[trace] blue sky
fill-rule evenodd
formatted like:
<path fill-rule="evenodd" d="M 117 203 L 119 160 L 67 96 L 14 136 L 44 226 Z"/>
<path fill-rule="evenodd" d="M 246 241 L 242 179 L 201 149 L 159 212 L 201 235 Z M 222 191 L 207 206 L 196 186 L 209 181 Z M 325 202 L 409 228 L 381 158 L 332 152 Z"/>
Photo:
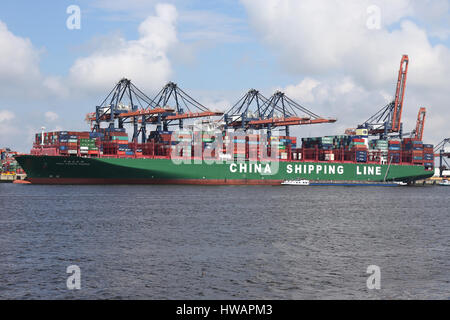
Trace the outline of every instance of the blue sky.
<path fill-rule="evenodd" d="M 98 7 L 90 1 L 47 1 L 33 2 L 20 0 L 6 2 L 0 13 L 0 19 L 8 25 L 8 29 L 18 36 L 30 39 L 35 47 L 42 50 L 40 65 L 42 72 L 63 76 L 67 75 L 69 68 L 80 55 L 87 54 L 96 39 L 119 33 L 129 40 L 138 38 L 137 28 L 147 14 L 154 14 L 152 6 L 140 14 L 125 11 L 119 12 Z M 284 86 L 294 79 L 287 74 L 280 74 L 274 54 L 261 44 L 248 25 L 246 11 L 239 1 L 186 1 L 179 6 L 179 10 L 192 11 L 196 10 L 219 14 L 234 20 L 236 36 L 242 38 L 223 42 L 210 40 L 197 52 L 193 61 L 183 61 L 176 63 L 174 80 L 193 88 L 200 87 L 206 90 L 217 90 L 221 88 L 228 90 L 245 90 L 257 84 L 264 87 L 271 87 L 276 83 Z M 79 5 L 82 13 L 81 30 L 70 30 L 65 27 L 67 17 L 66 8 L 71 4 Z M 180 39 L 192 43 L 198 39 L 183 38 L 183 32 L 189 33 L 197 28 L 194 23 L 180 21 L 177 26 L 181 32 Z"/>
<path fill-rule="evenodd" d="M 250 88 L 260 89 L 267 97 L 277 89 L 281 89 L 303 105 L 324 116 L 337 117 L 339 121 L 333 125 L 297 128 L 294 132 L 301 135 L 338 134 L 366 119 L 392 98 L 399 61 L 403 53 L 409 53 L 411 61 L 404 118 L 405 126 L 413 128 L 418 106 L 427 106 L 429 111 L 425 136 L 433 142 L 448 134 L 446 122 L 440 116 L 450 98 L 448 92 L 450 51 L 449 0 L 400 0 L 393 3 L 387 0 L 359 1 L 265 0 L 217 0 L 213 1 L 185 0 L 156 1 L 152 0 L 34 1 L 3 1 L 0 13 L 0 21 L 5 27 L 0 33 L 0 83 L 0 146 L 10 146 L 24 152 L 30 148 L 33 133 L 43 125 L 50 129 L 89 129 L 84 122 L 84 115 L 103 99 L 124 72 L 151 96 L 169 80 L 176 82 L 206 105 L 216 109 L 227 109 Z M 66 29 L 67 7 L 74 4 L 81 8 L 81 30 Z M 368 9 L 372 4 L 380 8 L 381 26 L 375 30 L 367 30 Z"/>

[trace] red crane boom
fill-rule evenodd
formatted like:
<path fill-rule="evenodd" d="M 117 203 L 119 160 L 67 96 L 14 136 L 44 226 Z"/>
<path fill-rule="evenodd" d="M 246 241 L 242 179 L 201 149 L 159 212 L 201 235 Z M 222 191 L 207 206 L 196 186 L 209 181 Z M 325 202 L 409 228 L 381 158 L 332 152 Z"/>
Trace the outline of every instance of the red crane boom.
<path fill-rule="evenodd" d="M 420 141 L 422 140 L 423 136 L 424 127 L 426 114 L 426 108 L 421 107 L 419 110 L 416 126 L 415 133 L 415 139 L 419 140 Z"/>
<path fill-rule="evenodd" d="M 401 60 L 396 91 L 395 98 L 395 102 L 392 121 L 392 132 L 399 132 L 401 124 L 401 117 L 402 113 L 405 90 L 407 75 L 409 60 L 408 55 L 403 55 Z"/>

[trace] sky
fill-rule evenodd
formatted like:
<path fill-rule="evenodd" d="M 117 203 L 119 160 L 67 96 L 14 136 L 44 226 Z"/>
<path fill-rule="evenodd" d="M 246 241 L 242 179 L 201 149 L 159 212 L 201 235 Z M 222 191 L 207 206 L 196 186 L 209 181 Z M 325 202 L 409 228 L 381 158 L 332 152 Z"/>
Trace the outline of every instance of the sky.
<path fill-rule="evenodd" d="M 339 119 L 336 123 L 296 127 L 291 133 L 300 136 L 336 135 L 363 122 L 393 99 L 401 56 L 408 53 L 410 61 L 403 115 L 404 132 L 414 129 L 419 107 L 427 107 L 424 140 L 428 143 L 436 143 L 450 136 L 448 109 L 450 98 L 450 0 L 264 0 L 172 0 L 164 1 L 142 0 L 48 0 L 34 1 L 2 1 L 0 12 L 0 147 L 8 147 L 23 152 L 30 151 L 34 135 L 43 126 L 48 130 L 90 130 L 84 115 L 93 111 L 121 78 L 126 77 L 149 96 L 153 96 L 169 81 L 173 81 L 210 109 L 226 111 L 249 89 L 255 88 L 267 97 L 279 89 L 318 115 Z M 74 22 L 70 8 L 74 5 L 80 10 L 80 28 L 69 28 Z"/>

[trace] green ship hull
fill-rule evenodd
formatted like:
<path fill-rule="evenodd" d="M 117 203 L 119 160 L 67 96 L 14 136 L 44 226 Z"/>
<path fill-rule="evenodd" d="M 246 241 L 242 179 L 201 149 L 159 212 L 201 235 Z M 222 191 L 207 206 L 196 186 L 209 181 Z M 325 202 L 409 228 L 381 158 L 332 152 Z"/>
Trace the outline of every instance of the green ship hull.
<path fill-rule="evenodd" d="M 27 180 L 36 184 L 170 184 L 255 185 L 279 185 L 282 181 L 302 178 L 312 181 L 349 181 L 365 183 L 370 182 L 397 181 L 413 181 L 430 177 L 434 174 L 420 165 L 400 165 L 396 164 L 386 165 L 360 163 L 284 161 L 262 162 L 245 161 L 241 162 L 210 162 L 198 160 L 180 161 L 174 161 L 170 159 L 136 158 L 89 158 L 77 157 L 24 155 L 15 157 L 27 174 Z"/>

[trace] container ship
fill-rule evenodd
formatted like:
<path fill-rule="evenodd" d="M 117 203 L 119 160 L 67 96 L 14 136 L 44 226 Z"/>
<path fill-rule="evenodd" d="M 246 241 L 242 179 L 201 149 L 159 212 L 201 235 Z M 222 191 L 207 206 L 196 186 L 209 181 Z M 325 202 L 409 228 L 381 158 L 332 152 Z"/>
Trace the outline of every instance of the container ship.
<path fill-rule="evenodd" d="M 298 139 L 290 135 L 291 126 L 333 123 L 337 119 L 320 117 L 277 90 L 270 98 L 264 97 L 259 91 L 252 89 L 226 112 L 211 111 L 189 95 L 174 83 L 168 83 L 152 100 L 128 79 L 121 79 L 106 98 L 86 118 L 90 125 L 90 130 L 85 132 L 71 131 L 45 132 L 37 133 L 31 154 L 16 156 L 17 161 L 27 174 L 27 180 L 34 184 L 199 184 L 222 185 L 280 185 L 284 180 L 302 179 L 325 183 L 380 183 L 392 181 L 410 182 L 431 177 L 434 172 L 434 160 L 433 145 L 423 143 L 422 139 L 426 110 L 420 107 L 416 128 L 409 133 L 403 133 L 401 118 L 409 58 L 402 56 L 394 100 L 356 128 L 349 129 L 342 135 Z M 132 131 L 132 136 L 127 133 L 127 128 Z"/>

